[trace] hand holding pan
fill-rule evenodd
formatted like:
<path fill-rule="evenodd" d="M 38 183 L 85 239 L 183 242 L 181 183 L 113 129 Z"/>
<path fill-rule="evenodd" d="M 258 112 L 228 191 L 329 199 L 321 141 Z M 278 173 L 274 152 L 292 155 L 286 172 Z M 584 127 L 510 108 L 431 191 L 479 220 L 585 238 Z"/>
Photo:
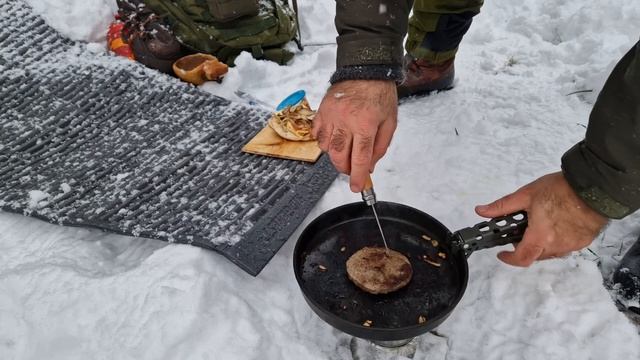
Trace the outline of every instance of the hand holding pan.
<path fill-rule="evenodd" d="M 468 280 L 468 271 L 467 257 L 475 251 L 520 241 L 527 226 L 527 213 L 520 212 L 493 219 L 452 233 L 440 222 L 422 211 L 400 204 L 378 201 L 376 207 L 389 247 L 406 255 L 413 267 L 413 276 L 408 285 L 394 292 L 382 295 L 369 294 L 356 287 L 348 278 L 346 272 L 346 261 L 354 253 L 365 246 L 382 246 L 379 231 L 370 207 L 361 202 L 344 205 L 326 212 L 311 222 L 300 235 L 294 250 L 293 262 L 296 279 L 307 302 L 317 315 L 336 328 L 357 337 L 378 341 L 391 341 L 408 339 L 432 330 L 446 319 L 463 296 Z"/>

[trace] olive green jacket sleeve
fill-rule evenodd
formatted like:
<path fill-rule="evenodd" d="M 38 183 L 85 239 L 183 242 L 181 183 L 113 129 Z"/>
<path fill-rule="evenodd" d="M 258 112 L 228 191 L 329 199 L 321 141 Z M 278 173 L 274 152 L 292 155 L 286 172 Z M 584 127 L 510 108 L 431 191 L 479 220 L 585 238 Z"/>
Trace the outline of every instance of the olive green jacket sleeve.
<path fill-rule="evenodd" d="M 337 45 L 336 73 L 332 78 L 332 82 L 354 79 L 382 79 L 399 80 L 402 76 L 403 40 L 407 31 L 409 13 L 414 0 L 336 0 L 336 11 L 335 24 L 338 32 Z"/>
<path fill-rule="evenodd" d="M 562 167 L 564 175 L 571 186 L 588 205 L 603 215 L 615 219 L 622 218 L 640 208 L 640 41 L 619 62 L 611 73 L 592 110 L 585 139 L 570 149 L 562 158 Z"/>

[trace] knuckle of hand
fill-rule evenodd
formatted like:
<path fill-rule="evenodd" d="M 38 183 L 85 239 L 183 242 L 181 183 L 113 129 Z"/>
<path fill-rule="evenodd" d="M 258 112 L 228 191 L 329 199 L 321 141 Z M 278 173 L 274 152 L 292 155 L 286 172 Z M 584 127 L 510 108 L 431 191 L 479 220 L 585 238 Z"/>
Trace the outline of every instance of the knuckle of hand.
<path fill-rule="evenodd" d="M 371 158 L 368 156 L 357 155 L 352 157 L 352 164 L 356 166 L 368 166 L 370 163 Z"/>
<path fill-rule="evenodd" d="M 547 235 L 543 237 L 542 241 L 546 246 L 553 244 L 558 240 L 555 234 L 551 233 L 552 234 L 547 234 Z"/>
<path fill-rule="evenodd" d="M 342 152 L 344 149 L 346 144 L 347 134 L 345 130 L 343 129 L 337 128 L 339 129 L 335 129 L 331 137 L 330 143 L 330 147 L 332 151 L 333 150 L 337 152 Z"/>
<path fill-rule="evenodd" d="M 358 142 L 357 141 L 358 150 L 363 151 L 369 151 L 373 148 L 374 140 L 373 136 L 367 135 L 359 137 Z"/>
<path fill-rule="evenodd" d="M 354 146 L 352 160 L 353 163 L 357 165 L 369 165 L 373 152 L 373 137 L 366 136 L 358 139 L 357 143 Z"/>
<path fill-rule="evenodd" d="M 531 187 L 527 186 L 524 186 L 518 190 L 518 193 L 526 198 L 530 198 L 532 195 L 532 191 Z"/>
<path fill-rule="evenodd" d="M 524 249 L 526 250 L 523 255 L 524 260 L 526 261 L 530 264 L 534 262 L 536 260 L 542 255 L 544 248 L 540 246 L 536 245 Z"/>
<path fill-rule="evenodd" d="M 490 208 L 497 211 L 502 211 L 502 210 L 504 207 L 505 198 L 504 198 L 496 201 L 491 204 L 490 203 Z"/>
<path fill-rule="evenodd" d="M 376 132 L 377 127 L 371 125 L 371 124 L 368 120 L 360 123 L 356 125 L 355 129 L 355 133 L 360 135 L 364 137 L 373 137 L 373 136 Z"/>
<path fill-rule="evenodd" d="M 338 153 L 331 150 L 329 150 L 329 154 L 332 162 L 334 166 L 339 172 L 344 173 L 349 173 L 350 167 L 351 165 L 348 158 L 347 157 L 346 158 L 344 153 Z"/>
<path fill-rule="evenodd" d="M 514 254 L 514 264 L 519 265 L 517 266 L 527 267 L 534 263 L 542 254 L 543 250 L 542 246 L 536 245 L 524 245 L 526 246 L 521 246 L 517 248 Z"/>
<path fill-rule="evenodd" d="M 348 167 L 342 163 L 340 162 L 332 161 L 333 164 L 336 169 L 337 170 L 341 173 L 348 173 Z"/>
<path fill-rule="evenodd" d="M 387 149 L 386 148 L 382 148 L 380 149 L 374 149 L 373 156 L 374 158 L 378 159 L 383 157 L 387 153 Z"/>
<path fill-rule="evenodd" d="M 324 129 L 321 129 L 316 132 L 316 136 L 315 137 L 321 146 L 325 146 L 326 148 L 326 133 Z"/>
<path fill-rule="evenodd" d="M 344 154 L 337 152 L 330 148 L 329 153 L 330 157 L 333 164 L 337 166 L 343 166 L 347 163 L 347 159 L 345 158 Z"/>

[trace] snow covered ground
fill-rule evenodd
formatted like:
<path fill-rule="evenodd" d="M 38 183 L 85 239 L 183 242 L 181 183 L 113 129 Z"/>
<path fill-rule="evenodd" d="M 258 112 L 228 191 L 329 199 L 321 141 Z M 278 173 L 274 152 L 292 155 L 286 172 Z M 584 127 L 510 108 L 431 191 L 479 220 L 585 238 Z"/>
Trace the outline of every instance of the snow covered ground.
<path fill-rule="evenodd" d="M 218 255 L 198 248 L 106 234 L 90 230 L 58 227 L 27 218 L 0 213 L 0 359 L 350 359 L 349 336 L 336 331 L 312 313 L 297 288 L 291 266 L 291 253 L 300 228 L 259 276 L 254 279 Z M 411 205 L 434 215 L 453 230 L 479 222 L 472 206 L 495 199 L 548 172 L 559 170 L 561 154 L 583 136 L 590 108 L 613 64 L 637 41 L 640 34 L 640 6 L 634 2 L 536 0 L 532 2 L 488 1 L 464 40 L 456 63 L 458 80 L 455 90 L 404 103 L 400 109 L 399 126 L 390 152 L 373 174 L 379 198 Z M 484 250 L 470 257 L 470 280 L 466 294 L 450 318 L 438 330 L 438 335 L 429 334 L 419 338 L 416 359 L 636 359 L 640 357 L 640 336 L 636 327 L 617 309 L 603 284 L 624 252 L 640 233 L 640 213 L 612 224 L 590 249 L 567 258 L 541 262 L 527 269 L 511 268 L 495 259 L 496 250 Z M 304 88 L 313 107 L 318 105 L 334 65 L 335 45 L 310 46 L 285 68 L 243 54 L 222 84 L 204 84 L 203 89 L 235 100 L 238 89 L 272 105 L 295 89 Z M 47 21 L 66 35 L 79 40 L 98 42 L 114 0 L 66 0 L 61 2 L 30 0 L 36 10 L 48 14 Z M 305 44 L 333 43 L 333 1 L 300 0 Z M 336 181 L 305 222 L 337 205 L 358 200 L 343 177 Z M 594 90 L 570 95 L 579 90 Z"/>

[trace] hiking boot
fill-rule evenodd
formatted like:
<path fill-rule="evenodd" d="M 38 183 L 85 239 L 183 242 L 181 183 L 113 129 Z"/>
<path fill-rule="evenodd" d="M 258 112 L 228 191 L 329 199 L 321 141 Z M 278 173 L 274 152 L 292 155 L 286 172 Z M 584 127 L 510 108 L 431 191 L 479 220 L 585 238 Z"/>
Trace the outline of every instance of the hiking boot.
<path fill-rule="evenodd" d="M 613 280 L 614 284 L 619 284 L 619 291 L 622 296 L 628 299 L 640 298 L 640 237 L 626 253 L 615 271 L 613 275 Z"/>
<path fill-rule="evenodd" d="M 405 75 L 405 79 L 401 84 L 397 86 L 398 96 L 400 98 L 417 95 L 427 94 L 433 91 L 439 91 L 448 90 L 452 88 L 454 77 L 454 60 L 453 58 L 442 63 L 437 64 L 421 59 L 415 59 L 409 55 L 405 55 L 404 61 Z"/>
<path fill-rule="evenodd" d="M 169 74 L 173 74 L 172 64 L 181 57 L 183 53 L 181 45 L 171 31 L 157 21 L 152 21 L 144 25 L 144 31 L 137 31 L 132 34 L 129 39 L 136 60 L 150 68 Z"/>
<path fill-rule="evenodd" d="M 170 29 L 162 23 L 160 18 L 148 7 L 145 4 L 143 0 L 117 0 L 118 8 L 118 17 L 125 23 L 124 39 L 131 47 L 137 61 L 153 69 L 169 74 L 173 74 L 172 66 L 175 61 L 185 55 L 181 45 Z"/>

